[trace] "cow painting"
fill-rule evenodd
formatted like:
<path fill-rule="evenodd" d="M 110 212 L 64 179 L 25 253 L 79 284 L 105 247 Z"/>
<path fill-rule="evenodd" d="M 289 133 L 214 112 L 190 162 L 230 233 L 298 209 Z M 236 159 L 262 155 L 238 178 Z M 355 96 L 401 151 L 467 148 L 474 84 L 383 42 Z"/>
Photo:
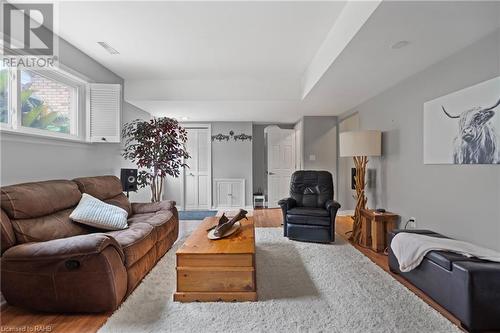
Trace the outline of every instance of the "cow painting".
<path fill-rule="evenodd" d="M 454 115 L 448 112 L 444 106 L 440 106 L 447 117 L 459 120 L 459 132 L 454 139 L 453 163 L 458 164 L 500 164 L 500 139 L 491 121 L 493 117 L 499 117 L 499 115 L 495 115 L 495 110 L 500 104 L 500 98 L 493 106 L 485 108 L 481 107 L 477 107 L 464 111 L 460 114 Z"/>

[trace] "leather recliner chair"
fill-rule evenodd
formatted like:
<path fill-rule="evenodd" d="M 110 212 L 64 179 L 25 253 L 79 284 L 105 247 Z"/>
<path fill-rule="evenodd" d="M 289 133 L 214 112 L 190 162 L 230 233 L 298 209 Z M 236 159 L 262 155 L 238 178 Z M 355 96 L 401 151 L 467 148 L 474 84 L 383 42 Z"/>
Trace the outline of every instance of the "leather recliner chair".
<path fill-rule="evenodd" d="M 291 176 L 290 197 L 279 201 L 283 214 L 284 236 L 294 240 L 313 242 L 329 243 L 335 241 L 335 220 L 338 209 L 341 207 L 339 203 L 333 200 L 334 192 L 332 176 L 330 172 L 324 171 L 297 171 Z"/>

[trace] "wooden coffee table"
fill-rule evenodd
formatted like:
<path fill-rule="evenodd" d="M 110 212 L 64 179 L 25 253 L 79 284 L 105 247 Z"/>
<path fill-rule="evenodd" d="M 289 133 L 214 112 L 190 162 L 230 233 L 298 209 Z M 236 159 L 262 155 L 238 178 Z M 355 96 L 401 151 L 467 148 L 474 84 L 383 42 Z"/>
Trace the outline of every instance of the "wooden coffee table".
<path fill-rule="evenodd" d="M 176 253 L 177 259 L 177 291 L 174 295 L 174 301 L 187 302 L 198 301 L 202 302 L 217 301 L 257 301 L 256 284 L 255 255 L 255 231 L 252 217 L 239 221 L 242 225 L 238 231 L 227 238 L 216 240 L 208 240 L 206 230 L 217 223 L 218 217 L 210 217 L 205 219 L 189 237 Z"/>

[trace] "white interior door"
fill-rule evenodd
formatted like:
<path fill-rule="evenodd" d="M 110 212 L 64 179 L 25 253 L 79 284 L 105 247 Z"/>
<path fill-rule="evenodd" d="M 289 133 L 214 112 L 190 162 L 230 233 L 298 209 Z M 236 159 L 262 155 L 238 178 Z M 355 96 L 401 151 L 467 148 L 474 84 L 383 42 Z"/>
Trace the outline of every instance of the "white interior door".
<path fill-rule="evenodd" d="M 281 129 L 276 126 L 266 127 L 267 149 L 267 158 L 268 196 L 268 204 L 269 208 L 278 207 L 278 201 L 289 196 L 289 191 L 291 176 L 295 170 L 296 156 L 296 152 L 295 131 L 291 129 Z"/>
<path fill-rule="evenodd" d="M 210 132 L 208 128 L 186 128 L 188 139 L 186 148 L 191 157 L 187 162 L 189 168 L 184 168 L 184 204 L 186 210 L 194 210 L 209 209 L 211 204 L 211 190 L 210 186 L 211 182 L 211 172 L 210 168 L 211 158 L 211 151 Z"/>

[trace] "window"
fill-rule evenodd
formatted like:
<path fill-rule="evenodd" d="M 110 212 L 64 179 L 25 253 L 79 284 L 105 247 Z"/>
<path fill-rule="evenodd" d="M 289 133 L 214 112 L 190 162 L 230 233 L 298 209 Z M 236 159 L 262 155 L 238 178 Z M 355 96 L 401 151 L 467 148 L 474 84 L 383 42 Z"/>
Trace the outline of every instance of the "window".
<path fill-rule="evenodd" d="M 21 70 L 21 91 L 20 95 L 21 103 L 21 123 L 23 127 L 27 127 L 74 135 L 76 134 L 76 127 L 71 125 L 74 117 L 76 89 L 75 88 L 27 70 Z"/>
<path fill-rule="evenodd" d="M 0 122 L 4 123 L 1 128 L 14 132 L 72 139 L 84 139 L 84 130 L 78 125 L 84 122 L 84 103 L 82 99 L 85 91 L 85 83 L 59 70 L 21 70 L 1 68 L 0 85 Z"/>
<path fill-rule="evenodd" d="M 9 93 L 8 95 L 9 81 L 9 72 L 7 68 L 5 68 L 0 62 L 0 123 L 8 123 L 9 119 L 8 118 L 8 109 L 9 111 L 8 103 Z"/>

